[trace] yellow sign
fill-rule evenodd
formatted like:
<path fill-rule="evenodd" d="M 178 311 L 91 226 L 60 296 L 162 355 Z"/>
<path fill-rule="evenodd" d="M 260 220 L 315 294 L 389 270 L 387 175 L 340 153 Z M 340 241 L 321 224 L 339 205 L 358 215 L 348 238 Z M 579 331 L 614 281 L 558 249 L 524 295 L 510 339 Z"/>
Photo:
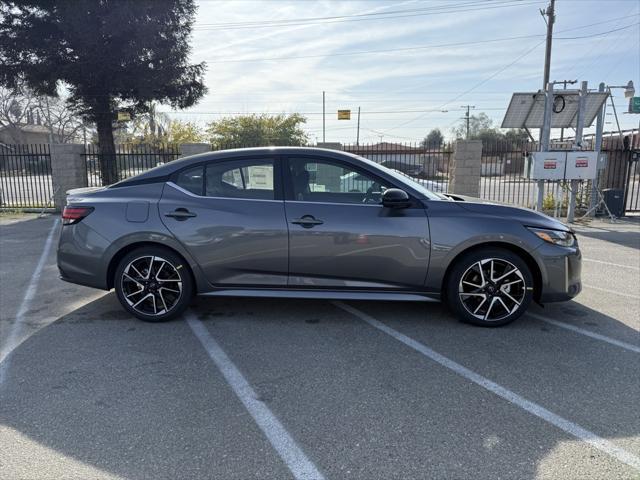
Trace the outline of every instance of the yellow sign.
<path fill-rule="evenodd" d="M 350 110 L 338 110 L 338 120 L 350 120 L 350 116 L 351 112 Z"/>
<path fill-rule="evenodd" d="M 117 120 L 120 121 L 129 121 L 131 120 L 131 116 L 129 112 L 121 111 L 117 113 Z"/>

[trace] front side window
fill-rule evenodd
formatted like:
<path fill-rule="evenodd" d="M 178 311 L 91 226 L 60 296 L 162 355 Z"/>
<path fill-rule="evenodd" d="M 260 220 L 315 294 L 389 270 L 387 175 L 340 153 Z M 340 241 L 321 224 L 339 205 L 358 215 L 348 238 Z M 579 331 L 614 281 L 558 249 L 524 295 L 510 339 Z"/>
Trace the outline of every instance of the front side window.
<path fill-rule="evenodd" d="M 294 200 L 341 203 L 354 203 L 377 204 L 381 203 L 381 195 L 390 185 L 369 174 L 340 163 L 332 163 L 320 160 L 289 158 L 289 166 Z"/>
<path fill-rule="evenodd" d="M 272 160 L 254 159 L 252 160 L 241 160 L 225 162 L 216 162 L 207 164 L 205 178 L 205 195 L 212 197 L 274 200 L 274 165 Z"/>

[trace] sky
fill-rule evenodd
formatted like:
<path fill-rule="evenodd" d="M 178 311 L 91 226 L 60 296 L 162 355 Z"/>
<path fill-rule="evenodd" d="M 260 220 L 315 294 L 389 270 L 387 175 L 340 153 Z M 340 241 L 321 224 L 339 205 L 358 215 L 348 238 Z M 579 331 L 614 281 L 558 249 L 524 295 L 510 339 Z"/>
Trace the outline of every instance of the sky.
<path fill-rule="evenodd" d="M 274 114 L 299 112 L 308 119 L 305 127 L 312 142 L 322 141 L 322 91 L 326 92 L 326 142 L 356 143 L 357 109 L 361 108 L 360 143 L 419 142 L 432 128 L 438 128 L 448 137 L 464 113 L 463 105 L 475 105 L 471 113 L 485 112 L 499 127 L 513 92 L 534 92 L 542 87 L 546 25 L 539 9 L 546 8 L 549 0 L 369 0 L 353 1 L 273 0 L 247 1 L 197 0 L 198 8 L 193 32 L 191 61 L 208 63 L 205 83 L 210 92 L 195 106 L 171 117 L 203 124 L 230 115 L 256 113 Z M 640 0 L 557 0 L 550 80 L 587 80 L 590 88 L 597 89 L 600 82 L 620 86 L 632 79 L 640 97 Z M 639 128 L 640 115 L 625 114 L 628 104 L 621 89 L 612 91 L 622 129 Z M 611 107 L 607 109 L 605 130 L 617 129 Z M 337 119 L 337 109 L 351 109 L 351 121 Z"/>

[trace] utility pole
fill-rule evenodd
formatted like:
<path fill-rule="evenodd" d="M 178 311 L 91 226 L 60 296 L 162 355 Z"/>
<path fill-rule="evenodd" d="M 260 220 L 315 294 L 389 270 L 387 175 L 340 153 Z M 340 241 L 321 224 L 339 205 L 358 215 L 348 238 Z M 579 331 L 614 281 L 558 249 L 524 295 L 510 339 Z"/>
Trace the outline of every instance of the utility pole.
<path fill-rule="evenodd" d="M 466 108 L 466 114 L 464 118 L 466 121 L 466 140 L 469 140 L 470 134 L 470 109 L 475 109 L 475 106 L 471 105 L 464 105 L 460 107 L 462 108 Z"/>
<path fill-rule="evenodd" d="M 327 142 L 326 141 L 326 130 L 325 107 L 325 92 L 324 90 L 322 94 L 323 116 L 323 143 Z"/>
<path fill-rule="evenodd" d="M 359 140 L 360 124 L 360 105 L 358 108 L 357 127 L 357 133 L 356 146 L 360 145 L 359 144 Z"/>
<path fill-rule="evenodd" d="M 550 3 L 546 10 L 547 11 L 541 9 L 540 12 L 544 19 L 547 25 L 546 42 L 545 59 L 543 83 L 543 90 L 545 90 L 550 79 L 551 52 L 552 48 L 553 28 L 555 20 L 555 0 L 550 0 Z"/>
<path fill-rule="evenodd" d="M 553 27 L 555 20 L 555 0 L 551 0 L 546 10 L 539 10 L 545 20 L 547 27 L 545 57 L 544 71 L 543 78 L 543 90 L 546 96 L 545 105 L 545 124 L 540 131 L 539 150 L 544 151 L 549 150 L 549 144 L 551 125 L 551 110 L 553 103 L 553 86 L 549 86 L 550 78 L 551 55 L 553 32 Z M 537 183 L 537 210 L 542 211 L 544 196 L 544 181 L 540 179 Z"/>

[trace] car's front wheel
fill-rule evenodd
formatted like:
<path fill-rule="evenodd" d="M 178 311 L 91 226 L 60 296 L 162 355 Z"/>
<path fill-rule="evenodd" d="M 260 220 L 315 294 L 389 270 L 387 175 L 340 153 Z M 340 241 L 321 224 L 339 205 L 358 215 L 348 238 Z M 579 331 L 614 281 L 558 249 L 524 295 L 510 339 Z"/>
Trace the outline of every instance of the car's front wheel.
<path fill-rule="evenodd" d="M 187 264 L 176 254 L 170 250 L 160 247 L 142 247 L 127 254 L 120 262 L 115 273 L 114 284 L 118 299 L 126 310 L 141 320 L 155 322 L 169 320 L 183 313 L 190 303 L 193 292 L 193 281 Z"/>
<path fill-rule="evenodd" d="M 501 326 L 511 322 L 520 317 L 528 307 L 533 297 L 533 278 L 530 268 L 520 256 L 508 250 L 493 248 L 474 250 L 460 258 L 453 267 L 447 281 L 447 298 L 449 306 L 461 320 L 480 326 Z"/>

